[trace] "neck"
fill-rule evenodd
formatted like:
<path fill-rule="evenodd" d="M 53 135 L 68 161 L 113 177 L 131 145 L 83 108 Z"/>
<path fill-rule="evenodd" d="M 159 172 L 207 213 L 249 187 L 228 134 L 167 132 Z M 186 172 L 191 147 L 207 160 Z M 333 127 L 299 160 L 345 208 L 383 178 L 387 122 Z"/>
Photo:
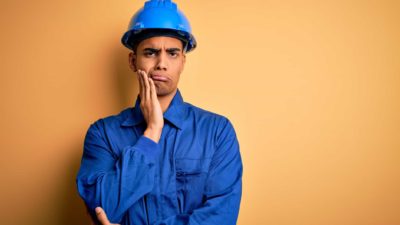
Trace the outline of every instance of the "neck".
<path fill-rule="evenodd" d="M 176 89 L 175 91 L 167 95 L 162 96 L 158 96 L 158 98 L 161 108 L 163 112 L 164 113 L 168 108 L 171 102 L 177 91 Z"/>

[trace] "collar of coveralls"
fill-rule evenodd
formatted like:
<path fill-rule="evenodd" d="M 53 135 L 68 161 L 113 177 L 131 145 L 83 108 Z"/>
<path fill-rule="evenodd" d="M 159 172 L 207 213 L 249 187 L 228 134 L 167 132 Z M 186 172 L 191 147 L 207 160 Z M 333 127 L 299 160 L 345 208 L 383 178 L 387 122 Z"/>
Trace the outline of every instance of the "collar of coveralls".
<path fill-rule="evenodd" d="M 184 115 L 186 107 L 184 107 L 185 105 L 179 89 L 178 89 L 168 108 L 164 113 L 163 115 L 165 120 L 166 120 L 176 127 L 182 130 L 182 126 L 184 121 Z M 139 94 L 136 100 L 135 107 L 131 109 L 130 113 L 126 114 L 129 115 L 121 122 L 121 126 L 134 126 L 139 125 L 145 122 L 142 112 L 140 108 L 140 99 Z"/>

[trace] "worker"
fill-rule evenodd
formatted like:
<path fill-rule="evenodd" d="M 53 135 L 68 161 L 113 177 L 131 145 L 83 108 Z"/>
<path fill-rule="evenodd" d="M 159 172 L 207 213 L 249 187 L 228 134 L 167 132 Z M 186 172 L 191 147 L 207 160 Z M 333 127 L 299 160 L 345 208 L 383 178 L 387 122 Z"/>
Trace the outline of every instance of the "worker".
<path fill-rule="evenodd" d="M 150 0 L 132 17 L 128 30 L 122 37 L 122 44 L 130 49 L 129 58 L 130 69 L 137 75 L 139 83 L 138 96 L 134 106 L 126 109 L 118 114 L 100 119 L 90 125 L 85 138 L 82 159 L 76 181 L 79 194 L 84 201 L 95 224 L 150 225 L 236 225 L 240 206 L 242 190 L 242 163 L 238 142 L 233 125 L 226 117 L 200 108 L 184 101 L 178 86 L 179 79 L 186 61 L 186 54 L 194 50 L 197 44 L 188 20 L 172 0 Z"/>

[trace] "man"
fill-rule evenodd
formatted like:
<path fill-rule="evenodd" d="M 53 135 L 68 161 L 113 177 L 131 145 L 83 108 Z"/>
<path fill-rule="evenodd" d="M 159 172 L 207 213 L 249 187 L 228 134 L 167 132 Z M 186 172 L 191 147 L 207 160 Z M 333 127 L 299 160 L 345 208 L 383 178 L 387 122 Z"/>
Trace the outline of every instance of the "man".
<path fill-rule="evenodd" d="M 123 224 L 158 224 L 174 225 L 185 224 L 223 225 L 236 224 L 242 191 L 242 165 L 238 142 L 232 124 L 224 117 L 204 110 L 184 102 L 177 85 L 186 60 L 186 53 L 196 48 L 196 42 L 187 19 L 171 0 L 150 0 L 133 16 L 128 30 L 122 38 L 123 44 L 133 51 L 128 55 L 131 69 L 136 72 L 139 80 L 139 95 L 134 108 L 129 108 L 116 115 L 101 119 L 91 125 L 86 135 L 81 165 L 77 178 L 78 192 L 85 202 L 95 223 L 106 224 L 116 223 Z"/>

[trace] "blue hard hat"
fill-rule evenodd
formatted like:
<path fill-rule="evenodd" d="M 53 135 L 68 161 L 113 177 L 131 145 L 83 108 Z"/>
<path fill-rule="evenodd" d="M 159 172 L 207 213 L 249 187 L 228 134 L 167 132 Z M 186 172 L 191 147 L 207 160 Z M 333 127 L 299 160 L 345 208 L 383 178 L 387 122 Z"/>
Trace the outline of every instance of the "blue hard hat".
<path fill-rule="evenodd" d="M 139 44 L 139 42 L 147 38 L 157 36 L 168 36 L 180 39 L 184 45 L 184 51 L 188 52 L 194 49 L 197 44 L 195 39 L 192 33 L 190 23 L 184 14 L 178 9 L 176 4 L 170 0 L 150 0 L 150 1 L 145 2 L 145 6 L 138 10 L 131 19 L 127 32 L 123 35 L 122 40 L 123 45 L 132 50 Z"/>

